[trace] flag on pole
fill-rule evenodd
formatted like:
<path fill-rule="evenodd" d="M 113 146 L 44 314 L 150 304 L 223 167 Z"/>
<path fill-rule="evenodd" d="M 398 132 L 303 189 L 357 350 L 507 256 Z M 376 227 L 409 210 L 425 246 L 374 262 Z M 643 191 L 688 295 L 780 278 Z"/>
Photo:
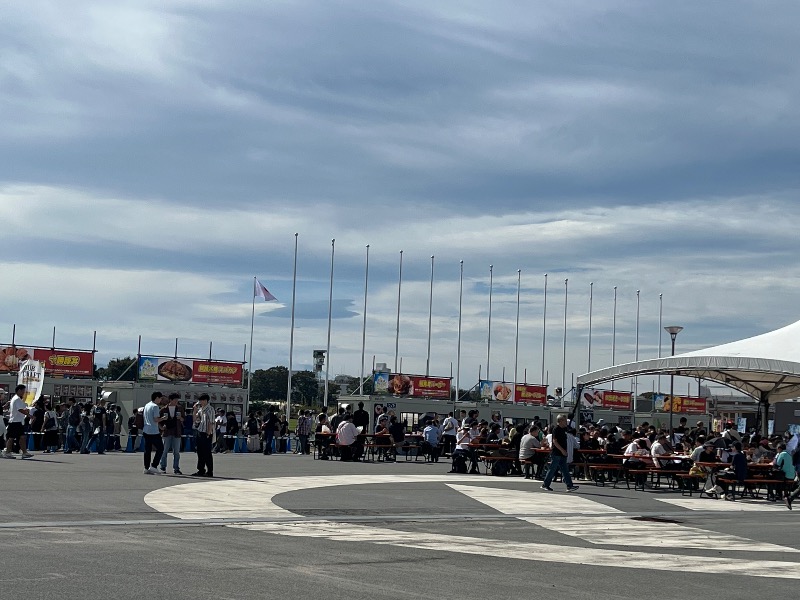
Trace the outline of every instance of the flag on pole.
<path fill-rule="evenodd" d="M 263 299 L 265 301 L 270 301 L 277 300 L 257 278 L 255 280 L 255 286 L 254 297 L 258 297 Z"/>

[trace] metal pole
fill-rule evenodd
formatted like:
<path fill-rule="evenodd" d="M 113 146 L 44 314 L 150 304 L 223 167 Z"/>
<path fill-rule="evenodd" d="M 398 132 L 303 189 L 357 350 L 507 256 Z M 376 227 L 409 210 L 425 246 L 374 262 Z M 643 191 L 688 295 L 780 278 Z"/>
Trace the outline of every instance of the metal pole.
<path fill-rule="evenodd" d="M 562 383 L 561 406 L 562 409 L 564 406 L 564 398 L 566 391 L 566 362 L 567 340 L 567 319 L 568 311 L 567 313 L 568 303 L 568 279 L 565 279 L 564 318 L 563 341 L 562 372 Z"/>
<path fill-rule="evenodd" d="M 516 306 L 516 316 L 515 339 L 514 371 L 514 385 L 513 389 L 512 400 L 516 402 L 516 385 L 518 382 L 518 363 L 519 341 L 520 311 L 521 274 L 521 269 L 518 269 L 518 280 Z"/>
<path fill-rule="evenodd" d="M 402 275 L 403 263 L 403 249 L 400 252 L 399 272 L 398 285 L 397 311 L 396 328 L 395 360 L 394 367 L 395 373 L 399 372 L 398 369 L 399 347 L 400 318 L 401 296 Z"/>
<path fill-rule="evenodd" d="M 593 282 L 590 282 L 589 314 L 589 322 L 588 345 L 588 352 L 587 373 L 591 371 L 591 361 L 592 339 L 592 327 L 593 305 Z"/>
<path fill-rule="evenodd" d="M 489 270 L 490 275 L 489 298 L 488 326 L 487 343 L 487 365 L 486 378 L 489 379 L 490 365 L 491 339 L 492 306 L 493 282 L 493 265 L 489 265 Z"/>
<path fill-rule="evenodd" d="M 616 325 L 617 303 L 617 286 L 614 286 L 613 291 L 614 291 L 613 304 L 612 331 L 612 366 L 615 366 L 616 338 Z M 612 390 L 616 389 L 615 388 L 615 384 L 613 379 L 611 385 Z"/>
<path fill-rule="evenodd" d="M 673 438 L 673 416 L 674 394 L 674 373 L 672 373 L 670 377 L 670 420 L 669 439 L 672 440 Z M 675 350 L 676 334 L 671 334 L 671 356 L 674 356 Z"/>
<path fill-rule="evenodd" d="M 463 285 L 463 260 L 460 260 L 460 275 L 459 298 L 458 328 L 457 347 L 456 385 L 456 392 L 455 397 L 457 401 L 460 390 L 460 378 L 461 356 L 462 317 Z"/>
<path fill-rule="evenodd" d="M 544 383 L 545 379 L 546 349 L 546 329 L 547 307 L 547 272 L 544 275 L 544 287 L 543 322 L 542 345 L 541 381 Z"/>
<path fill-rule="evenodd" d="M 293 268 L 292 301 L 291 309 L 290 342 L 288 368 L 287 394 L 286 407 L 285 409 L 287 422 L 290 420 L 291 408 L 292 379 L 293 359 L 293 345 L 294 335 L 296 295 L 297 264 L 298 246 L 298 233 L 295 233 L 294 261 Z"/>
<path fill-rule="evenodd" d="M 662 358 L 662 346 L 663 324 L 663 293 L 659 293 L 659 328 L 658 351 L 658 358 Z M 661 376 L 659 372 L 658 379 L 658 392 L 661 393 Z"/>
<path fill-rule="evenodd" d="M 427 343 L 426 368 L 426 377 L 430 375 L 430 362 L 431 344 L 432 322 L 432 308 L 433 294 L 434 272 L 434 263 L 435 257 L 431 254 L 431 270 L 430 283 L 429 306 L 428 332 Z"/>
<path fill-rule="evenodd" d="M 334 266 L 335 244 L 335 239 L 331 239 L 331 254 L 330 275 L 329 298 L 328 323 L 327 332 L 326 361 L 323 404 L 323 409 L 328 408 L 329 378 L 329 372 L 331 360 L 330 353 L 330 345 L 332 322 L 332 298 L 333 288 Z"/>
<path fill-rule="evenodd" d="M 249 353 L 248 368 L 247 391 L 247 407 L 250 403 L 252 373 L 253 371 L 252 354 L 254 331 L 254 312 L 256 292 L 256 276 L 253 277 L 253 283 L 251 317 L 251 328 Z M 245 414 L 248 412 L 245 409 Z"/>
<path fill-rule="evenodd" d="M 366 244 L 366 251 L 365 275 L 364 296 L 364 310 L 362 328 L 361 368 L 360 375 L 359 395 L 363 395 L 364 376 L 365 364 L 365 349 L 366 333 L 367 311 L 368 280 L 369 270 L 369 255 L 370 245 Z"/>
<path fill-rule="evenodd" d="M 640 290 L 636 290 L 636 329 L 635 352 L 635 361 L 639 362 L 639 344 L 640 322 Z M 633 399 L 634 411 L 636 407 L 638 392 L 638 377 L 634 377 L 633 384 Z"/>
<path fill-rule="evenodd" d="M 53 350 L 55 349 L 56 331 L 56 326 L 53 327 L 52 344 L 51 349 Z"/>

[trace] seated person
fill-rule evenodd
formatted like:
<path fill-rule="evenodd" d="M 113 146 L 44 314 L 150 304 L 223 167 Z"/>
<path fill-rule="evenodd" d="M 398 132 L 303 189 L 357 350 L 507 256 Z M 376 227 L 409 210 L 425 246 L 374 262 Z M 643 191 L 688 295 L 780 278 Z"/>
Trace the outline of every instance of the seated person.
<path fill-rule="evenodd" d="M 732 482 L 742 484 L 747 477 L 747 464 L 746 459 L 742 451 L 742 444 L 738 441 L 732 443 L 729 452 L 731 460 L 731 467 L 717 474 L 717 483 L 715 487 L 705 492 L 710 495 L 718 498 L 725 497 L 726 499 L 733 500 L 733 493 L 729 493 L 729 489 Z"/>
<path fill-rule="evenodd" d="M 540 478 L 546 457 L 543 453 L 536 453 L 535 450 L 541 448 L 541 443 L 539 439 L 539 427 L 535 425 L 531 425 L 527 433 L 521 438 L 518 456 L 520 461 L 531 461 L 524 464 L 524 471 L 526 479 Z M 531 466 L 536 466 L 536 474 L 531 476 Z"/>
<path fill-rule="evenodd" d="M 315 446 L 317 447 L 318 455 L 321 460 L 329 460 L 329 451 L 333 436 L 332 437 L 328 419 L 326 413 L 320 413 L 317 420 L 317 424 L 315 428 Z"/>
<path fill-rule="evenodd" d="M 429 455 L 432 462 L 438 462 L 440 449 L 439 450 L 439 445 L 442 435 L 440 427 L 437 419 L 432 419 L 423 430 L 423 449 Z"/>
<path fill-rule="evenodd" d="M 472 439 L 470 432 L 470 424 L 466 423 L 461 426 L 456 436 L 456 445 L 452 455 L 452 467 L 451 472 L 458 472 L 457 463 L 463 462 L 465 466 L 471 455 L 473 449 L 470 446 Z"/>
<path fill-rule="evenodd" d="M 787 452 L 787 445 L 783 442 L 779 442 L 776 446 L 777 454 L 773 462 L 775 469 L 773 476 L 783 477 L 783 484 L 776 487 L 773 491 L 775 499 L 783 498 L 787 507 L 791 510 L 792 506 L 791 488 L 796 476 L 796 470 L 793 461 L 792 455 Z"/>
<path fill-rule="evenodd" d="M 382 415 L 379 419 L 375 429 L 374 441 L 379 459 L 382 457 L 386 460 L 390 460 L 392 441 L 392 437 L 389 428 L 389 417 L 386 415 Z"/>

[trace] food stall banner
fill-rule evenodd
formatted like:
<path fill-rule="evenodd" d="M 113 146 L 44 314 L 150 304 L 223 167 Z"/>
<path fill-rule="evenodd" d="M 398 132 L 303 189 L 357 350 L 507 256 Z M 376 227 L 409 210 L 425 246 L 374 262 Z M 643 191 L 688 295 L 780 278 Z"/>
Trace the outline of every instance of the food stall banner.
<path fill-rule="evenodd" d="M 506 402 L 521 402 L 540 405 L 545 405 L 547 401 L 547 386 L 538 385 L 518 384 L 487 380 L 481 380 L 479 385 L 480 399 Z"/>
<path fill-rule="evenodd" d="M 40 349 L 33 349 L 33 358 L 44 363 L 45 372 L 48 374 L 59 375 L 80 375 L 90 377 L 94 375 L 93 353 L 81 351 Z"/>
<path fill-rule="evenodd" d="M 375 394 L 387 394 L 396 396 L 423 397 L 450 400 L 450 392 L 451 382 L 450 378 L 419 376 L 415 375 L 393 374 L 385 372 L 378 372 L 373 375 L 373 390 Z"/>
<path fill-rule="evenodd" d="M 180 359 L 162 357 L 140 356 L 138 368 L 140 381 L 160 381 L 206 383 L 240 386 L 242 385 L 243 367 L 241 363 L 230 363 L 215 361 Z"/>
<path fill-rule="evenodd" d="M 707 412 L 707 398 L 690 397 L 672 396 L 661 394 L 654 395 L 654 410 L 658 412 L 670 412 L 670 405 L 673 413 L 704 414 Z"/>
<path fill-rule="evenodd" d="M 23 399 L 27 405 L 31 405 L 40 398 L 44 381 L 44 364 L 36 360 L 29 359 L 19 364 L 19 368 L 17 384 L 26 386 L 25 396 Z"/>
<path fill-rule="evenodd" d="M 632 410 L 632 394 L 629 392 L 606 390 L 601 390 L 585 388 L 581 399 L 581 406 L 584 408 L 622 410 Z"/>

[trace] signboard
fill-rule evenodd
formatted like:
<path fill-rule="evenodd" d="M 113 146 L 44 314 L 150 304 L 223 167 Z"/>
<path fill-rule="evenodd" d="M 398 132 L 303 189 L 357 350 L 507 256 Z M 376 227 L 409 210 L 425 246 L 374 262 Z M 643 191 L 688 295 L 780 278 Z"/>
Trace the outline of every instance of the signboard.
<path fill-rule="evenodd" d="M 582 409 L 586 409 L 590 408 L 597 409 L 628 410 L 632 410 L 632 394 L 629 392 L 606 390 L 599 390 L 587 388 L 582 391 L 581 404 Z"/>
<path fill-rule="evenodd" d="M 16 372 L 20 369 L 20 365 L 26 361 L 31 359 L 43 362 L 46 373 L 54 375 L 81 376 L 92 377 L 94 373 L 93 355 L 92 351 L 62 350 L 56 350 L 37 348 L 6 347 L 0 350 L 0 372 Z"/>
<path fill-rule="evenodd" d="M 33 349 L 33 359 L 43 362 L 46 373 L 56 375 L 85 376 L 92 377 L 94 372 L 93 353 L 89 352 L 65 350 Z"/>
<path fill-rule="evenodd" d="M 387 394 L 397 396 L 422 397 L 450 400 L 450 378 L 430 377 L 412 375 L 394 374 L 379 372 L 373 375 L 373 388 L 375 394 Z"/>
<path fill-rule="evenodd" d="M 242 386 L 243 368 L 242 363 L 233 363 L 214 361 L 179 359 L 160 357 L 140 356 L 138 368 L 140 381 L 162 381 L 216 384 L 236 386 Z"/>
<path fill-rule="evenodd" d="M 17 385 L 26 385 L 26 390 L 24 400 L 26 404 L 30 406 L 41 396 L 44 379 L 44 364 L 35 360 L 26 360 L 18 365 L 19 371 Z"/>
<path fill-rule="evenodd" d="M 654 410 L 660 412 L 686 413 L 689 414 L 703 414 L 707 412 L 707 398 L 686 397 L 658 394 L 654 396 Z"/>
<path fill-rule="evenodd" d="M 538 385 L 518 384 L 487 380 L 481 380 L 479 386 L 480 399 L 504 402 L 521 402 L 538 405 L 545 405 L 547 402 L 547 386 Z"/>

